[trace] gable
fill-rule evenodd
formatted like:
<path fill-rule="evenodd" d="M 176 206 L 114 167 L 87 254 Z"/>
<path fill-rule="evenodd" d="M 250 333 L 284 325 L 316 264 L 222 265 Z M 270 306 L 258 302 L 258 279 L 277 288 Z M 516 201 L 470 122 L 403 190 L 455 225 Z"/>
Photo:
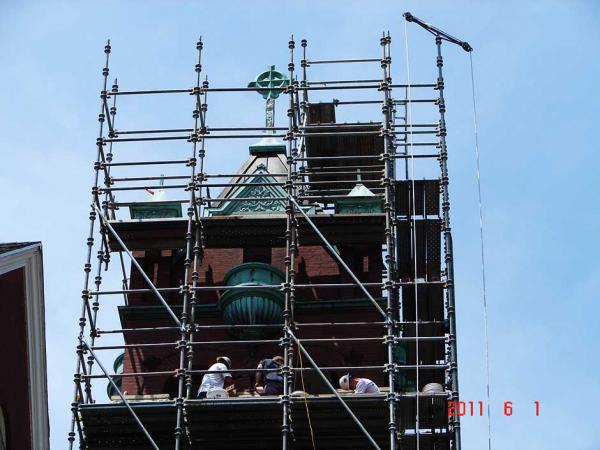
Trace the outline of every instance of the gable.
<path fill-rule="evenodd" d="M 243 180 L 244 185 L 234 189 L 227 197 L 219 201 L 220 205 L 214 208 L 207 208 L 209 216 L 234 215 L 261 214 L 281 214 L 285 213 L 286 201 L 282 199 L 287 197 L 287 193 L 281 186 L 269 185 L 264 184 L 277 183 L 277 180 L 269 174 L 265 165 L 261 163 L 256 169 L 253 174 L 246 177 Z M 247 198 L 249 200 L 235 200 Z"/>

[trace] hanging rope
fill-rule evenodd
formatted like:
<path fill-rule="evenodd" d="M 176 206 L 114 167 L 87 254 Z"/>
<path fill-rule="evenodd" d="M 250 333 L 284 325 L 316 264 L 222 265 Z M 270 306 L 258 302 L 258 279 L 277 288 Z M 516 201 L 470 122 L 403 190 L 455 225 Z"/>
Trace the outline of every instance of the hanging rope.
<path fill-rule="evenodd" d="M 487 413 L 488 437 L 488 449 L 491 450 L 492 446 L 491 423 L 490 378 L 489 349 L 488 322 L 487 296 L 486 293 L 486 277 L 484 243 L 484 221 L 480 171 L 480 157 L 478 133 L 478 124 L 476 102 L 473 59 L 471 50 L 469 53 L 473 112 L 476 165 L 476 174 L 478 193 L 480 232 L 481 262 L 482 286 L 484 329 L 486 376 L 486 391 Z"/>
<path fill-rule="evenodd" d="M 314 437 L 314 433 L 310 416 L 307 399 L 307 395 L 304 395 L 304 402 L 306 410 L 307 416 L 313 450 L 316 450 L 315 440 Z M 302 353 L 298 347 L 298 352 L 300 368 L 300 373 L 302 388 L 303 392 L 306 394 L 304 378 L 303 373 L 304 373 L 303 368 L 303 364 Z"/>
<path fill-rule="evenodd" d="M 407 21 L 404 21 L 405 41 L 405 48 L 407 75 L 407 88 L 406 92 L 407 114 L 406 122 L 409 129 L 409 140 L 410 168 L 411 196 L 411 207 L 410 211 L 412 223 L 412 240 L 414 268 L 414 276 L 413 280 L 414 288 L 415 318 L 415 351 L 416 375 L 415 383 L 416 393 L 415 397 L 416 401 L 416 419 L 415 423 L 416 441 L 416 450 L 420 450 L 420 420 L 419 387 L 420 382 L 419 371 L 419 327 L 418 323 L 419 319 L 417 275 L 418 277 L 417 264 L 416 229 L 415 190 L 414 167 L 412 112 L 410 70 L 410 63 L 408 37 Z"/>

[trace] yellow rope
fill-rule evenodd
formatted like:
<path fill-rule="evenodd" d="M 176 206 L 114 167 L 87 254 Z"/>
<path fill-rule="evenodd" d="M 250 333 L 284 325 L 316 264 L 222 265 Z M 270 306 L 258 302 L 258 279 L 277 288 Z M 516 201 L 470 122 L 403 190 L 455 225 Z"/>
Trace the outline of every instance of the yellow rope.
<path fill-rule="evenodd" d="M 314 434 L 307 401 L 307 395 L 305 395 L 304 400 L 307 416 L 310 431 L 311 439 L 313 450 L 316 450 L 316 447 L 314 438 Z M 303 369 L 302 352 L 298 349 L 299 360 L 300 366 L 300 374 L 302 386 L 302 390 L 306 393 L 303 374 L 304 373 Z"/>

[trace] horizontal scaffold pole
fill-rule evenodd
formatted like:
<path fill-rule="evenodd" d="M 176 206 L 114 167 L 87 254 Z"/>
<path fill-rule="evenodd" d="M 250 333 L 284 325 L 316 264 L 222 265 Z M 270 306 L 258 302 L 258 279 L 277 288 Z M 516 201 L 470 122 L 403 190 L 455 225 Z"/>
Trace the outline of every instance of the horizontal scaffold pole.
<path fill-rule="evenodd" d="M 145 90 L 125 91 L 111 92 L 107 94 L 107 99 L 113 96 L 149 95 L 158 94 L 189 94 L 193 93 L 193 88 L 186 89 L 163 89 Z M 365 89 L 380 89 L 382 84 L 346 85 L 337 85 L 330 83 L 335 85 L 317 86 L 313 85 L 309 86 L 294 86 L 290 88 L 299 91 L 326 90 L 342 90 Z M 201 93 L 210 92 L 249 92 L 256 93 L 256 87 L 222 87 L 204 88 L 200 88 Z M 438 85 L 434 83 L 423 83 L 421 84 L 393 84 L 387 86 L 390 88 L 436 88 Z M 349 60 L 327 61 L 312 61 L 311 64 L 354 62 L 381 62 L 380 58 L 371 60 Z M 284 93 L 289 88 L 281 88 Z"/>
<path fill-rule="evenodd" d="M 288 368 L 292 372 L 310 372 L 314 371 L 329 372 L 337 372 L 344 371 L 348 372 L 355 371 L 376 371 L 389 370 L 387 366 L 334 366 L 332 367 L 322 367 L 318 368 L 310 367 L 298 367 Z M 178 369 L 174 368 L 173 370 L 167 371 L 131 372 L 116 374 L 108 374 L 108 376 L 115 378 L 150 377 L 163 377 L 166 375 L 175 375 Z M 417 365 L 395 365 L 394 371 L 411 371 L 417 368 L 425 370 L 447 370 L 449 366 L 447 364 Z M 282 369 L 264 369 L 250 368 L 248 369 L 231 369 L 227 371 L 236 374 L 243 374 L 261 372 L 276 371 Z M 217 370 L 195 370 L 186 370 L 187 373 L 200 375 L 222 373 Z M 100 379 L 107 378 L 107 375 L 97 374 L 92 375 L 84 374 L 80 378 L 87 379 Z"/>
<path fill-rule="evenodd" d="M 126 246 L 118 234 L 102 214 L 102 211 L 96 206 L 94 206 L 103 223 L 115 238 L 123 250 L 129 257 L 132 263 L 137 269 L 146 282 L 159 299 L 177 325 L 181 327 L 181 323 L 177 316 L 146 274 L 131 252 Z"/>

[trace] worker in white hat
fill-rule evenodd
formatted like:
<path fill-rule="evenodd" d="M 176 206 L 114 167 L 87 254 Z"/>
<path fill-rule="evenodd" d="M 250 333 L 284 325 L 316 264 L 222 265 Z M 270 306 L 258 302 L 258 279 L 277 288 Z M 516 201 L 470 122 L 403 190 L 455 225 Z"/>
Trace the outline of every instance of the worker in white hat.
<path fill-rule="evenodd" d="M 209 391 L 217 389 L 223 389 L 233 385 L 232 375 L 227 371 L 231 369 L 231 361 L 229 357 L 225 356 L 220 356 L 216 358 L 216 362 L 209 367 L 209 373 L 206 373 L 203 377 L 201 385 L 198 392 L 198 398 L 201 399 L 206 398 Z"/>
<path fill-rule="evenodd" d="M 371 380 L 366 378 L 356 378 L 350 375 L 352 374 L 347 374 L 339 379 L 339 384 L 341 389 L 348 390 L 353 390 L 357 394 L 376 394 L 380 393 L 379 387 Z"/>

